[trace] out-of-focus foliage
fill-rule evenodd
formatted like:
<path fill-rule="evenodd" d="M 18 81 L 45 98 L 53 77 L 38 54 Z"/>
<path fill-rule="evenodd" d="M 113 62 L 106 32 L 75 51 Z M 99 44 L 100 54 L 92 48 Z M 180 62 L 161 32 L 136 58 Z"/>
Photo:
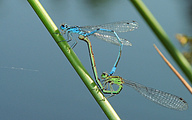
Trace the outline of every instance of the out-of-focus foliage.
<path fill-rule="evenodd" d="M 176 37 L 177 39 L 183 47 L 187 47 L 187 51 L 184 51 L 183 54 L 190 64 L 192 65 L 192 37 L 190 36 L 188 36 L 184 34 L 176 34 Z"/>

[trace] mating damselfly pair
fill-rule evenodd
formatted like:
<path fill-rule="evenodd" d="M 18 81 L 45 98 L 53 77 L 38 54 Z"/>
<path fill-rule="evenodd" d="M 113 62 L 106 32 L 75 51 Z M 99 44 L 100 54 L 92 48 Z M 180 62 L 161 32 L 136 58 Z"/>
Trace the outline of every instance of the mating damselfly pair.
<path fill-rule="evenodd" d="M 68 37 L 68 41 L 72 41 L 72 34 L 74 33 L 79 34 L 79 39 L 83 40 L 87 43 L 92 66 L 95 79 L 103 93 L 110 94 L 111 94 L 109 97 L 119 94 L 123 87 L 123 84 L 127 85 L 133 88 L 137 91 L 142 95 L 152 101 L 165 107 L 178 110 L 186 110 L 188 107 L 188 105 L 185 100 L 184 100 L 180 97 L 152 88 L 147 87 L 138 83 L 128 80 L 126 80 L 119 76 L 112 76 L 115 71 L 118 63 L 120 59 L 123 45 L 131 46 L 131 43 L 127 40 L 119 37 L 116 32 L 125 32 L 132 31 L 138 28 L 138 23 L 134 21 L 128 22 L 130 21 L 120 21 L 122 22 L 117 22 L 100 25 L 92 26 L 82 26 L 84 27 L 76 26 L 69 26 L 66 24 L 62 24 L 60 27 L 64 34 L 66 33 Z M 91 43 L 87 37 L 91 35 L 95 36 L 98 38 L 106 41 L 120 46 L 119 53 L 116 61 L 109 75 L 108 74 L 108 73 L 103 72 L 101 76 L 101 81 L 98 76 L 94 57 L 92 48 Z M 115 90 L 113 89 L 113 85 L 117 85 L 119 89 Z M 111 33 L 115 35 L 113 36 L 104 33 Z M 75 47 L 76 43 L 74 43 Z"/>

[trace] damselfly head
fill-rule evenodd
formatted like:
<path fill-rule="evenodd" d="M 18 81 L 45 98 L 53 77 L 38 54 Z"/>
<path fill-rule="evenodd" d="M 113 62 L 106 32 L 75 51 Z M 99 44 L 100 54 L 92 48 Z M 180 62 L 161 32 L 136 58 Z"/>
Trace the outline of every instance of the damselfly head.
<path fill-rule="evenodd" d="M 66 24 L 61 24 L 60 28 L 63 32 L 64 31 L 68 28 L 68 25 Z"/>
<path fill-rule="evenodd" d="M 108 77 L 109 76 L 108 73 L 104 72 L 101 74 L 101 79 L 104 79 Z"/>

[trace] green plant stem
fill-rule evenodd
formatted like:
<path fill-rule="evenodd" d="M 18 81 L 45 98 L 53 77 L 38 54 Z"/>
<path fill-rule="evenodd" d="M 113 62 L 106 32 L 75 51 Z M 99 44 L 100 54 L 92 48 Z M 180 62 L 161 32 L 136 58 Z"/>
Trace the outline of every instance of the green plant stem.
<path fill-rule="evenodd" d="M 107 99 L 103 100 L 101 99 L 105 98 L 104 96 L 95 83 L 86 70 L 74 52 L 66 41 L 65 42 L 63 36 L 59 34 L 54 34 L 56 33 L 60 33 L 58 29 L 39 1 L 40 0 L 28 0 L 29 3 L 32 7 L 42 22 L 54 39 L 71 64 L 78 74 L 84 83 L 95 99 L 100 106 L 101 108 L 108 118 L 109 119 L 116 119 L 116 120 L 120 119 L 119 117 L 110 104 Z M 63 42 L 60 42 L 61 41 Z"/>
<path fill-rule="evenodd" d="M 142 1 L 143 0 L 130 0 L 142 16 L 144 19 L 148 24 L 152 30 L 159 39 L 164 46 L 182 70 L 188 78 L 191 83 L 192 83 L 192 70 L 191 66 L 179 50 L 176 49 L 169 39 L 168 35 L 166 33 L 158 22 L 149 10 Z"/>

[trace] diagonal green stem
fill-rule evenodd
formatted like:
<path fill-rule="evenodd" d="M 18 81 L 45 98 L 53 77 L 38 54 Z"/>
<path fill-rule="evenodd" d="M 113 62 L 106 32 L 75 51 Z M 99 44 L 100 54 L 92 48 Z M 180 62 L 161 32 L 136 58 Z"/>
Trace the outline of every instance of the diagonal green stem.
<path fill-rule="evenodd" d="M 182 53 L 179 52 L 179 50 L 177 50 L 171 42 L 167 34 L 166 33 L 155 18 L 149 10 L 142 1 L 143 0 L 130 0 L 142 16 L 144 19 L 148 24 L 152 30 L 159 39 L 164 46 L 182 70 L 188 78 L 192 84 L 192 70 L 191 66 L 182 54 Z"/>
<path fill-rule="evenodd" d="M 64 41 L 64 39 L 62 35 L 60 35 L 60 33 L 58 29 L 39 1 L 40 0 L 28 0 L 29 3 L 32 7 L 42 22 L 54 39 L 71 64 L 78 74 L 84 83 L 95 99 L 100 106 L 101 108 L 108 118 L 109 119 L 116 119 L 116 120 L 120 119 L 119 117 L 110 104 L 107 99 L 103 100 L 104 96 L 95 83 L 86 70 L 74 52 L 66 41 Z M 59 34 L 56 34 L 57 33 Z"/>

